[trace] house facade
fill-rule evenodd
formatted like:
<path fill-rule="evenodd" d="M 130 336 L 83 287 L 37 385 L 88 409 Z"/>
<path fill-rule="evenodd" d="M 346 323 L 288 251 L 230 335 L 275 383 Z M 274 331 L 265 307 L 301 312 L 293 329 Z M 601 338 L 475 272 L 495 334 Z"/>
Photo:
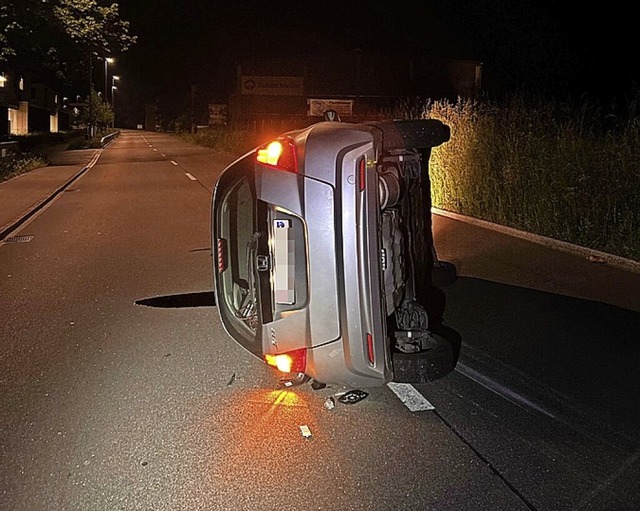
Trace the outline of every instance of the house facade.
<path fill-rule="evenodd" d="M 0 71 L 0 138 L 7 138 L 12 135 L 23 135 L 35 132 L 57 132 L 68 127 L 68 117 L 63 111 L 62 99 L 57 91 L 49 85 L 33 78 L 30 74 L 21 74 L 10 70 Z"/>

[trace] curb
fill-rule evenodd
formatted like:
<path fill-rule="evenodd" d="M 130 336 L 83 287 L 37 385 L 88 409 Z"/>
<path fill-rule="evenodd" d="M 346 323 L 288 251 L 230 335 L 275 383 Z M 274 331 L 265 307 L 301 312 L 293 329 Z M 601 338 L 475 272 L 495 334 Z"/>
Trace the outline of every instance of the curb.
<path fill-rule="evenodd" d="M 55 198 L 59 194 L 87 171 L 95 165 L 106 145 L 96 151 L 89 162 L 85 165 L 74 175 L 61 185 L 46 195 L 40 200 L 34 204 L 18 218 L 4 226 L 0 227 L 0 243 L 11 233 L 23 224 L 36 213 Z"/>
<path fill-rule="evenodd" d="M 603 263 L 616 268 L 636 273 L 640 273 L 640 262 L 614 255 L 546 237 L 539 235 L 492 223 L 487 221 L 432 207 L 432 213 L 502 233 L 511 236 L 519 238 L 558 250 L 576 255 L 581 256 L 594 263 Z"/>

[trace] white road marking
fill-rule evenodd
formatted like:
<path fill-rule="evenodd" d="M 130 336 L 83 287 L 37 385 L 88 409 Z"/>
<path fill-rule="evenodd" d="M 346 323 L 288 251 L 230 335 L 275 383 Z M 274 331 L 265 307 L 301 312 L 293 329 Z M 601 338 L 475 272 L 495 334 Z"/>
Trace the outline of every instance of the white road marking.
<path fill-rule="evenodd" d="M 173 165 L 178 166 L 178 163 L 172 160 L 171 161 L 171 162 Z"/>
<path fill-rule="evenodd" d="M 196 178 L 192 175 L 189 173 L 185 173 L 185 174 L 189 179 L 193 181 L 197 181 L 197 178 Z"/>
<path fill-rule="evenodd" d="M 403 383 L 389 382 L 387 385 L 405 405 L 410 411 L 414 412 L 419 411 L 434 410 L 435 408 L 427 399 L 410 384 Z"/>
<path fill-rule="evenodd" d="M 163 157 L 165 157 L 167 156 L 163 153 L 161 153 L 162 158 Z"/>
<path fill-rule="evenodd" d="M 153 148 L 153 151 L 157 151 L 157 149 L 155 148 Z"/>

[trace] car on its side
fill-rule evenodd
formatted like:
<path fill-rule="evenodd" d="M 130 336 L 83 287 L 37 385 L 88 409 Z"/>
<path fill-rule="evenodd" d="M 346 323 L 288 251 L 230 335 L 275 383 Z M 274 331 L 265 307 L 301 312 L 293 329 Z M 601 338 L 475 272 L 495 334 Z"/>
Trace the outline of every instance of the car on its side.
<path fill-rule="evenodd" d="M 436 119 L 352 123 L 324 121 L 299 130 L 288 132 L 238 158 L 223 171 L 215 186 L 212 203 L 212 236 L 216 303 L 224 328 L 235 341 L 277 370 L 285 384 L 300 383 L 312 379 L 320 383 L 365 387 L 381 386 L 389 382 L 427 382 L 446 376 L 456 367 L 460 348 L 460 337 L 443 323 L 444 295 L 440 287 L 456 279 L 455 266 L 437 260 L 432 233 L 429 167 L 431 149 L 449 140 L 449 127 Z"/>

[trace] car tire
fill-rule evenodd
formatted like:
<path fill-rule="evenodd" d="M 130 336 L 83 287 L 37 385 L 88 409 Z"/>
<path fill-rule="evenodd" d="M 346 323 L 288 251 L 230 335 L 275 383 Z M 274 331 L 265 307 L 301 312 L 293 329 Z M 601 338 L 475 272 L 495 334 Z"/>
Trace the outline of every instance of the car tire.
<path fill-rule="evenodd" d="M 436 329 L 431 331 L 431 335 L 436 342 L 433 348 L 416 353 L 392 352 L 392 358 L 394 374 L 393 381 L 401 383 L 423 383 L 435 381 L 447 375 L 453 371 L 459 357 L 461 342 L 461 336 L 455 330 L 439 324 Z"/>

